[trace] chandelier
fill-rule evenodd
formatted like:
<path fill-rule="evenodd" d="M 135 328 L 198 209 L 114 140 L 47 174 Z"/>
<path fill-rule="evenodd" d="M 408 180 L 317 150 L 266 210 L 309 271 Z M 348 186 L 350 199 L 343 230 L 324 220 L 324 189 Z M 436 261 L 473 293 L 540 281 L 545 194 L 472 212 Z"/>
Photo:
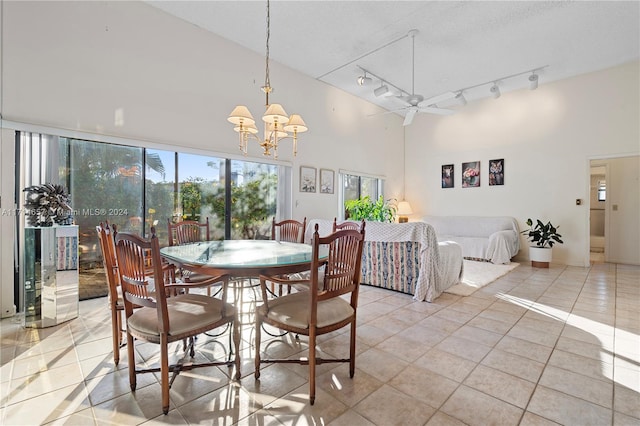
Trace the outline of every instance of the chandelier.
<path fill-rule="evenodd" d="M 239 133 L 239 148 L 246 156 L 249 138 L 255 139 L 263 149 L 263 155 L 269 156 L 273 154 L 274 158 L 278 159 L 278 144 L 282 139 L 293 138 L 293 155 L 297 155 L 297 144 L 298 134 L 309 130 L 301 116 L 297 114 L 287 115 L 281 104 L 269 104 L 269 95 L 273 90 L 270 84 L 269 73 L 269 50 L 270 28 L 270 4 L 267 0 L 266 58 L 265 83 L 261 88 L 266 98 L 266 111 L 262 118 L 264 125 L 264 135 L 262 139 L 257 135 L 259 132 L 252 114 L 246 106 L 242 105 L 236 106 L 228 117 L 228 121 L 235 125 L 234 130 Z"/>

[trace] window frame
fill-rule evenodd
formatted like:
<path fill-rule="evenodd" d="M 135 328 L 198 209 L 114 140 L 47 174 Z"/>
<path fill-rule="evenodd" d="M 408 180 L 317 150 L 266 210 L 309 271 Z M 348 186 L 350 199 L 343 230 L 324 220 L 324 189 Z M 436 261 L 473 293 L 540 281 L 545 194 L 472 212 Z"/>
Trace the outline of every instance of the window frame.
<path fill-rule="evenodd" d="M 337 218 L 340 220 L 345 220 L 345 210 L 344 206 L 346 201 L 345 196 L 345 187 L 347 183 L 347 177 L 358 177 L 358 197 L 361 197 L 363 192 L 362 183 L 363 178 L 374 180 L 375 194 L 374 200 L 377 200 L 380 196 L 384 196 L 384 189 L 385 177 L 383 176 L 340 169 L 338 171 L 338 213 Z"/>

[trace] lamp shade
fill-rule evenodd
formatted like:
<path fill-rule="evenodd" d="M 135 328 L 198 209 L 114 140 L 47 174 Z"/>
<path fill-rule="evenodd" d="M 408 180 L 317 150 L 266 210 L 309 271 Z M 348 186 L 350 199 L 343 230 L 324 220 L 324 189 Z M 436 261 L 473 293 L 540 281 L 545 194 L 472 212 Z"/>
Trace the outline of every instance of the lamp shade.
<path fill-rule="evenodd" d="M 288 132 L 295 132 L 299 133 L 306 132 L 308 129 L 305 122 L 300 115 L 296 114 L 292 114 L 289 119 L 288 123 L 284 126 L 284 130 Z"/>
<path fill-rule="evenodd" d="M 397 212 L 398 215 L 409 215 L 413 214 L 413 212 L 409 202 L 406 201 L 402 201 L 398 203 Z"/>
<path fill-rule="evenodd" d="M 264 122 L 269 123 L 275 123 L 276 121 L 283 124 L 287 123 L 289 118 L 287 114 L 282 105 L 278 104 L 272 104 L 268 106 L 268 107 L 265 113 L 262 118 Z"/>
<path fill-rule="evenodd" d="M 252 115 L 246 106 L 242 105 L 237 105 L 234 109 L 230 114 L 227 119 L 230 122 L 236 125 L 244 124 L 245 125 L 252 125 L 256 123 Z"/>

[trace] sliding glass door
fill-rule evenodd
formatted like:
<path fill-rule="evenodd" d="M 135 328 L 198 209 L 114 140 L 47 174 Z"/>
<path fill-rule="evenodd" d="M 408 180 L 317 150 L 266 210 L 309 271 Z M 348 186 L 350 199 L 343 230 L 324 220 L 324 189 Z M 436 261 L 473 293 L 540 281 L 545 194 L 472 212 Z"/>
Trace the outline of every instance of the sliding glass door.
<path fill-rule="evenodd" d="M 53 137 L 57 143 L 41 143 L 38 149 L 24 150 L 26 163 L 35 164 L 34 169 L 41 169 L 40 163 L 54 169 L 46 179 L 51 181 L 56 179 L 69 190 L 75 223 L 79 226 L 80 297 L 83 299 L 107 295 L 107 288 L 102 267 L 102 259 L 95 228 L 101 222 L 107 221 L 121 230 L 149 236 L 153 226 L 162 246 L 168 244 L 167 221 L 193 220 L 202 221 L 209 219 L 212 239 L 242 239 L 269 238 L 271 219 L 276 216 L 278 220 L 290 216 L 290 208 L 277 197 L 292 199 L 285 188 L 279 188 L 280 178 L 290 179 L 291 167 L 201 155 L 74 139 Z"/>

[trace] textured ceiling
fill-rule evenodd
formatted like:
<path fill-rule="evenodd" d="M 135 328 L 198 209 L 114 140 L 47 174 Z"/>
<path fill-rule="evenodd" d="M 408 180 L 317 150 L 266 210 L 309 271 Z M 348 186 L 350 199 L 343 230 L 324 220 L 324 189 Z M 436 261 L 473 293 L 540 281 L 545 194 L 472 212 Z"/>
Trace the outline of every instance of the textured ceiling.
<path fill-rule="evenodd" d="M 270 59 L 391 110 L 402 107 L 403 103 L 394 97 L 375 97 L 372 90 L 380 84 L 375 79 L 371 86 L 357 86 L 356 79 L 363 67 L 405 91 L 412 93 L 412 54 L 409 30 L 418 29 L 415 39 L 415 92 L 427 98 L 473 86 L 481 86 L 464 91 L 468 101 L 488 96 L 491 83 L 497 80 L 502 92 L 526 87 L 529 74 L 507 78 L 503 77 L 546 66 L 539 74 L 539 84 L 602 69 L 638 59 L 640 55 L 640 2 L 524 1 L 502 2 L 467 1 L 463 2 L 431 1 L 277 1 L 271 3 Z M 265 52 L 266 1 L 149 1 L 147 3 L 261 54 Z M 451 101 L 443 101 L 438 106 L 452 105 Z M 277 89 L 277 75 L 271 79 Z"/>

